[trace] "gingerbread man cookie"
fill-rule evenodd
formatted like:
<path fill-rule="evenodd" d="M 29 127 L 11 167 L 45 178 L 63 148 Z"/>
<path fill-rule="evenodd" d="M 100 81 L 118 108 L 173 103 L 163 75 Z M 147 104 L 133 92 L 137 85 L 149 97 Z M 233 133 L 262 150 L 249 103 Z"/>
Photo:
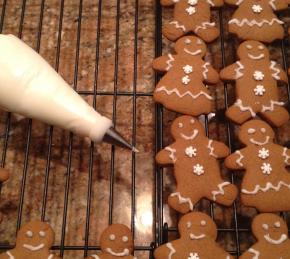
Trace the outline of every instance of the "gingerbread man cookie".
<path fill-rule="evenodd" d="M 8 180 L 10 176 L 9 171 L 3 168 L 0 168 L 0 183 L 3 182 L 7 181 Z"/>
<path fill-rule="evenodd" d="M 274 214 L 266 213 L 264 214 L 260 214 L 253 219 L 252 226 L 252 231 L 258 242 L 256 243 L 241 256 L 240 259 L 290 259 L 290 241 L 288 237 L 288 229 L 286 223 L 278 216 Z"/>
<path fill-rule="evenodd" d="M 283 21 L 279 20 L 273 11 L 283 10 L 287 8 L 287 0 L 225 0 L 226 3 L 239 6 L 233 15 L 232 19 L 228 22 L 229 24 L 229 32 L 236 34 L 240 38 L 244 40 L 255 40 L 265 42 L 271 42 L 277 39 L 283 39 L 284 36 Z"/>
<path fill-rule="evenodd" d="M 283 107 L 284 103 L 279 101 L 277 81 L 286 82 L 288 81 L 285 71 L 274 61 L 269 60 L 269 52 L 266 46 L 256 41 L 244 41 L 239 47 L 237 52 L 240 59 L 241 60 L 223 69 L 220 73 L 221 79 L 225 81 L 236 81 L 236 101 L 226 112 L 226 116 L 236 123 L 241 124 L 247 120 L 259 114 L 271 124 L 278 127 L 288 121 L 289 117 L 288 111 Z"/>
<path fill-rule="evenodd" d="M 236 197 L 238 192 L 236 186 L 227 181 L 225 181 L 221 178 L 219 164 L 216 159 L 226 157 L 229 153 L 229 149 L 225 144 L 207 138 L 203 126 L 194 118 L 190 116 L 182 116 L 174 120 L 171 129 L 171 133 L 175 139 L 174 143 L 166 147 L 157 154 L 156 159 L 157 163 L 165 166 L 170 164 L 174 164 L 174 173 L 177 183 L 177 190 L 168 197 L 168 204 L 174 209 L 182 213 L 186 213 L 193 210 L 196 203 L 203 197 L 221 204 L 228 206 L 232 204 Z"/>
<path fill-rule="evenodd" d="M 219 31 L 216 26 L 215 22 L 210 22 L 211 18 L 211 7 L 219 7 L 223 5 L 223 0 L 161 0 L 161 5 L 165 6 L 169 6 L 174 5 L 174 20 L 165 25 L 163 29 L 163 35 L 169 39 L 169 40 L 174 41 L 184 35 L 190 32 L 194 32 L 198 36 L 207 42 L 213 41 L 215 39 L 219 36 Z"/>
<path fill-rule="evenodd" d="M 21 227 L 17 234 L 16 245 L 17 246 L 13 249 L 5 252 L 0 255 L 0 259 L 57 259 L 61 258 L 52 254 L 51 254 L 49 250 L 53 244 L 54 240 L 54 233 L 52 229 L 49 224 L 39 221 L 33 221 Z"/>
<path fill-rule="evenodd" d="M 127 226 L 120 224 L 114 224 L 106 228 L 102 234 L 100 242 L 102 253 L 97 255 L 91 255 L 86 259 L 115 259 L 119 258 L 126 259 L 138 259 L 132 255 L 134 246 L 132 234 L 130 230 Z"/>
<path fill-rule="evenodd" d="M 260 120 L 251 120 L 242 125 L 239 132 L 239 139 L 246 147 L 237 151 L 226 158 L 225 165 L 230 169 L 245 169 L 245 174 L 241 186 L 241 201 L 244 205 L 254 207 L 263 212 L 269 212 L 290 211 L 290 175 L 286 167 L 290 165 L 290 150 L 273 142 L 274 137 L 274 133 L 271 127 L 266 123 Z"/>
<path fill-rule="evenodd" d="M 194 36 L 187 36 L 178 40 L 175 45 L 176 55 L 169 54 L 155 59 L 153 62 L 153 68 L 158 71 L 167 72 L 158 83 L 154 92 L 154 101 L 161 103 L 167 108 L 174 111 L 195 116 L 203 114 L 207 114 L 211 112 L 213 107 L 213 99 L 204 83 L 214 84 L 219 82 L 219 74 L 214 70 L 210 64 L 202 59 L 206 53 L 206 45 L 202 40 Z"/>
<path fill-rule="evenodd" d="M 199 212 L 191 212 L 181 217 L 181 218 L 178 224 L 178 229 L 180 234 L 180 238 L 178 239 L 160 246 L 154 251 L 154 255 L 155 259 L 228 259 L 232 258 L 229 254 L 220 247 L 215 241 L 217 237 L 217 229 L 215 224 L 213 220 L 207 215 L 203 213 Z"/>

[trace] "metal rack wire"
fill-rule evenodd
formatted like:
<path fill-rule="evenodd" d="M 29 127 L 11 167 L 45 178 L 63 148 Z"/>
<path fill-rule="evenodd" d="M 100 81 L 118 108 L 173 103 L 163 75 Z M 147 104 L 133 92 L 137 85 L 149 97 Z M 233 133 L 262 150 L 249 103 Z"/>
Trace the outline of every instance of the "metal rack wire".
<path fill-rule="evenodd" d="M 127 96 L 132 97 L 132 107 L 133 111 L 132 124 L 132 144 L 136 145 L 136 134 L 137 98 L 142 97 L 153 97 L 151 92 L 137 92 L 138 42 L 139 10 L 140 0 L 134 0 L 135 9 L 134 20 L 134 38 L 133 91 L 119 91 L 118 87 L 120 28 L 120 8 L 121 0 L 117 0 L 116 10 L 115 43 L 114 78 L 114 86 L 113 91 L 103 91 L 98 89 L 99 66 L 102 14 L 102 9 L 103 1 L 99 0 L 98 3 L 96 42 L 96 49 L 94 79 L 93 91 L 78 90 L 79 94 L 93 96 L 93 105 L 95 109 L 99 96 L 112 96 L 113 100 L 113 122 L 116 123 L 117 117 L 117 99 L 121 96 Z M 85 241 L 83 246 L 65 245 L 66 237 L 68 206 L 68 201 L 71 179 L 71 162 L 72 157 L 74 136 L 70 133 L 66 168 L 64 198 L 64 208 L 62 217 L 61 238 L 60 243 L 51 248 L 59 251 L 62 257 L 67 250 L 78 250 L 83 251 L 84 256 L 88 256 L 88 251 L 95 250 L 100 250 L 100 246 L 89 246 L 90 220 L 92 193 L 92 184 L 94 157 L 94 144 L 90 145 L 87 196 L 86 219 L 85 230 Z M 153 225 L 155 234 L 151 244 L 133 247 L 135 251 L 148 251 L 149 258 L 153 258 L 153 253 L 154 247 L 168 241 L 168 233 L 177 231 L 176 227 L 169 227 L 164 220 L 163 203 L 164 193 L 163 189 L 164 185 L 162 168 L 155 166 L 155 197 Z M 17 230 L 21 227 L 26 184 L 30 154 L 32 123 L 29 119 L 27 126 L 26 136 L 25 157 L 23 164 L 22 180 L 19 195 L 19 204 L 17 216 Z M 49 130 L 45 174 L 41 212 L 41 219 L 45 220 L 46 216 L 52 148 L 52 141 L 54 129 L 50 126 Z M 75 47 L 73 88 L 77 91 L 80 53 L 80 46 L 82 22 L 83 0 L 79 0 L 79 5 L 77 23 L 77 38 Z M 159 151 L 163 146 L 163 129 L 169 125 L 164 125 L 163 120 L 163 109 L 160 105 L 156 105 L 155 110 L 155 152 Z M 155 0 L 155 22 L 156 26 L 155 37 L 155 57 L 162 55 L 162 35 L 161 31 L 162 23 L 162 9 L 158 0 Z M 136 194 L 136 165 L 135 154 L 132 154 L 131 171 L 131 228 L 134 236 L 135 232 Z M 234 233 L 236 250 L 228 251 L 235 256 L 241 254 L 239 237 L 241 232 L 247 232 L 251 230 L 239 227 L 238 215 L 236 205 L 233 205 L 234 215 L 234 228 L 219 228 L 218 232 L 229 232 Z M 57 34 L 57 45 L 54 66 L 57 71 L 59 71 L 63 23 L 63 19 L 65 0 L 59 0 L 59 16 Z M 110 181 L 109 214 L 108 222 L 110 225 L 113 221 L 114 192 L 115 170 L 115 148 L 112 147 L 111 152 Z M 11 128 L 11 115 L 8 112 L 5 123 L 5 130 L 2 153 L 0 166 L 5 166 L 7 150 Z M 38 28 L 36 38 L 36 51 L 40 50 L 42 35 L 43 19 L 45 7 L 45 0 L 39 1 L 40 8 Z M 226 66 L 223 24 L 223 9 L 217 11 L 221 29 L 220 46 L 222 57 L 222 67 Z M 18 30 L 18 37 L 22 38 L 24 20 L 27 0 L 22 0 L 20 22 Z M 234 149 L 232 123 L 226 122 L 228 144 L 232 151 Z M 3 0 L 0 21 L 0 33 L 2 32 L 6 17 L 6 6 L 10 0 Z M 285 48 L 285 41 L 281 41 L 281 50 L 283 58 L 283 63 L 285 70 L 287 67 L 287 60 Z M 224 84 L 225 107 L 228 107 L 228 98 L 227 85 Z M 0 249 L 9 249 L 13 248 L 14 244 L 2 244 L 0 239 Z M 209 210 L 212 217 L 214 217 L 214 208 L 211 203 Z M 206 131 L 208 135 L 208 121 L 205 117 Z M 288 83 L 288 100 L 290 100 L 290 89 Z M 155 78 L 155 83 L 159 81 L 159 77 L 156 73 Z M 234 183 L 235 180 L 233 174 L 231 178 Z"/>

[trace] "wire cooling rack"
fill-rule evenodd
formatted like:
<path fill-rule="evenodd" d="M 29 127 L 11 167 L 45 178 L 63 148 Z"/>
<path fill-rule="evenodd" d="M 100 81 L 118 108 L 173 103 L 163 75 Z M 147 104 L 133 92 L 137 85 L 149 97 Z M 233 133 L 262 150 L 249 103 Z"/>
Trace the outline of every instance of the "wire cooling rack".
<path fill-rule="evenodd" d="M 133 62 L 132 66 L 133 74 L 131 91 L 124 91 L 119 89 L 119 79 L 118 74 L 120 70 L 120 33 L 121 6 L 122 0 L 115 0 L 114 11 L 116 13 L 114 31 L 115 35 L 114 44 L 113 86 L 111 90 L 101 90 L 98 79 L 100 66 L 100 43 L 102 39 L 101 27 L 105 1 L 97 1 L 95 52 L 94 77 L 92 90 L 79 90 L 78 86 L 83 14 L 83 10 L 87 2 L 84 0 L 74 1 L 78 13 L 76 18 L 77 30 L 75 44 L 75 56 L 70 58 L 73 63 L 73 79 L 72 87 L 82 95 L 92 97 L 92 104 L 96 109 L 99 98 L 106 96 L 112 97 L 112 120 L 117 125 L 118 115 L 117 99 L 121 97 L 128 97 L 132 106 L 131 141 L 138 146 L 137 137 L 137 124 L 138 100 L 143 98 L 152 101 L 152 91 L 138 91 L 138 65 L 140 22 L 140 8 L 142 0 L 125 1 L 134 8 Z M 58 241 L 52 248 L 65 258 L 68 251 L 80 251 L 82 255 L 75 258 L 81 258 L 101 249 L 97 240 L 93 245 L 89 240 L 91 224 L 92 205 L 93 195 L 94 162 L 96 145 L 91 144 L 88 155 L 88 178 L 86 190 L 86 207 L 85 211 L 86 217 L 84 231 L 83 245 L 71 245 L 66 243 L 67 235 L 67 228 L 71 227 L 68 222 L 70 189 L 72 184 L 72 162 L 74 151 L 74 137 L 71 133 L 68 138 L 67 155 L 65 162 L 63 209 L 61 217 L 61 223 Z M 153 258 L 153 251 L 155 247 L 165 242 L 173 236 L 177 236 L 176 220 L 179 216 L 166 210 L 166 189 L 167 181 L 163 170 L 156 166 L 152 170 L 153 178 L 152 183 L 154 187 L 152 195 L 152 236 L 150 241 L 135 244 L 134 251 L 138 258 Z M 222 238 L 218 241 L 234 256 L 240 255 L 244 248 L 241 248 L 243 234 L 250 235 L 249 224 L 241 224 L 242 220 L 238 206 L 235 202 L 230 211 L 231 218 L 228 226 L 218 228 L 219 234 Z M 28 120 L 26 129 L 23 134 L 25 144 L 22 174 L 20 178 L 19 195 L 17 210 L 16 230 L 20 228 L 23 220 L 23 214 L 25 199 L 29 199 L 25 193 L 27 187 L 29 174 L 29 164 L 31 163 L 32 121 Z M 26 0 L 15 0 L 19 6 L 17 14 L 19 21 L 19 25 L 16 33 L 19 38 L 23 38 L 23 32 L 28 3 L 38 7 L 36 16 L 39 16 L 35 37 L 35 50 L 39 52 L 41 48 L 43 31 L 43 18 L 46 11 L 47 0 L 32 1 Z M 41 220 L 47 220 L 48 200 L 50 184 L 52 157 L 54 146 L 53 142 L 54 128 L 49 127 L 45 149 L 46 159 L 40 212 L 39 216 Z M 228 46 L 230 38 L 225 31 L 224 21 L 228 19 L 224 8 L 214 11 L 216 22 L 220 25 L 221 35 L 215 44 L 218 48 L 220 69 L 231 63 L 227 57 L 231 54 Z M 137 164 L 135 154 L 131 154 L 131 165 L 128 174 L 130 178 L 130 226 L 135 237 L 136 231 L 136 215 L 138 211 L 136 198 L 138 190 L 136 182 Z M 155 105 L 155 141 L 155 154 L 163 147 L 169 125 L 166 121 L 170 112 L 166 111 L 159 105 Z M 116 174 L 115 163 L 119 159 L 113 146 L 110 152 L 110 168 L 108 176 L 109 185 L 108 212 L 106 221 L 110 224 L 114 221 L 114 191 Z M 57 9 L 56 46 L 54 64 L 55 69 L 59 72 L 61 51 L 64 12 L 66 0 L 59 0 Z M 152 2 L 155 9 L 150 11 L 155 15 L 155 57 L 162 55 L 164 44 L 170 45 L 167 41 L 165 44 L 161 34 L 163 11 L 158 0 Z M 13 120 L 12 115 L 7 113 L 4 119 L 1 166 L 5 166 L 8 162 L 7 155 L 8 146 L 11 141 L 12 124 Z M 222 113 L 220 122 L 223 126 L 227 143 L 232 151 L 236 149 L 235 126 L 225 120 Z M 7 7 L 13 0 L 3 0 L 0 4 L 1 9 L 0 26 L 0 32 L 9 33 L 9 27 L 4 31 L 5 23 L 12 17 L 7 17 Z M 280 55 L 285 70 L 289 61 L 286 50 L 289 45 L 289 39 L 274 44 Z M 220 209 L 211 203 L 206 203 L 203 209 L 216 219 L 217 214 Z M 224 108 L 228 107 L 230 98 L 229 87 L 226 83 L 223 87 L 223 104 Z M 4 240 L 0 238 L 0 250 L 13 249 L 15 240 Z M 208 119 L 206 115 L 203 119 L 207 134 L 211 132 Z M 230 246 L 222 239 L 230 235 Z M 230 174 L 232 182 L 236 183 L 237 179 L 234 175 Z M 155 85 L 160 77 L 155 73 Z M 289 102 L 289 83 L 286 94 Z M 175 219 L 170 222 L 169 218 Z"/>

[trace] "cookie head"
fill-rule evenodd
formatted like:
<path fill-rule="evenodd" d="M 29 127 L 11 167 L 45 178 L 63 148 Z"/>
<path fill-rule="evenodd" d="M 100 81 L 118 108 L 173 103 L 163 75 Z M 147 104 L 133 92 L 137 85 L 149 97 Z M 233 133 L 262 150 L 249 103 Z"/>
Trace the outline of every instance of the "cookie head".
<path fill-rule="evenodd" d="M 205 56 L 206 52 L 206 45 L 200 38 L 193 36 L 185 36 L 187 37 L 183 37 L 176 42 L 175 47 L 175 51 L 179 54 L 186 53 L 193 56 L 198 56 L 202 57 Z"/>
<path fill-rule="evenodd" d="M 181 218 L 179 223 L 178 226 L 179 232 L 182 238 L 184 238 L 188 240 L 200 240 L 209 237 L 215 240 L 217 236 L 217 231 L 216 226 L 212 219 L 207 215 L 203 213 L 199 212 L 192 212 L 185 215 Z"/>
<path fill-rule="evenodd" d="M 240 129 L 239 136 L 240 141 L 244 144 L 247 145 L 253 144 L 261 146 L 271 142 L 273 142 L 274 136 L 274 132 L 270 126 L 268 124 L 261 120 L 250 120 L 242 125 Z"/>
<path fill-rule="evenodd" d="M 263 60 L 268 60 L 269 58 L 269 52 L 265 45 L 257 41 L 249 40 L 250 41 L 246 41 L 241 44 L 240 45 L 237 51 L 238 55 L 240 59 L 252 61 Z"/>
<path fill-rule="evenodd" d="M 54 233 L 50 225 L 44 222 L 38 221 L 33 221 L 25 225 L 18 231 L 17 235 L 16 246 L 27 249 L 28 251 L 32 251 L 36 252 L 44 249 L 48 249 L 53 245 L 54 239 Z"/>
<path fill-rule="evenodd" d="M 106 253 L 108 253 L 114 256 L 126 256 L 131 254 L 133 250 L 133 240 L 132 235 L 130 230 L 127 226 L 120 224 L 114 224 L 109 226 L 109 227 L 105 229 L 101 236 L 101 240 L 100 242 L 102 251 Z"/>
<path fill-rule="evenodd" d="M 263 213 L 265 214 L 260 214 L 254 218 L 252 225 L 252 229 L 254 234 L 259 241 L 264 241 L 269 244 L 278 245 L 284 242 L 284 241 L 288 239 L 288 229 L 286 223 L 278 216 L 274 214 L 268 213 Z"/>
<path fill-rule="evenodd" d="M 171 128 L 171 132 L 174 138 L 175 139 L 182 138 L 188 140 L 192 140 L 199 136 L 204 136 L 205 134 L 204 129 L 200 123 L 196 118 L 189 116 L 183 116 L 176 118 L 173 122 Z"/>

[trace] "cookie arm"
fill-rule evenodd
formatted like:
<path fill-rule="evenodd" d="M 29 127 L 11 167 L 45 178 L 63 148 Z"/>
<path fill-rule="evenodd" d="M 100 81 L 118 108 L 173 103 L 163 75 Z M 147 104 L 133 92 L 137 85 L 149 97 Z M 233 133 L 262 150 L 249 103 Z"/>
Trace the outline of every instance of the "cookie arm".
<path fill-rule="evenodd" d="M 168 257 L 170 251 L 168 247 L 167 248 L 167 244 L 163 245 L 162 245 L 156 248 L 154 252 L 154 258 L 157 259 L 163 259 Z"/>
<path fill-rule="evenodd" d="M 160 165 L 167 165 L 174 164 L 177 158 L 176 157 L 176 147 L 175 149 L 174 144 L 171 145 L 166 147 L 157 153 L 156 158 L 155 156 L 156 162 Z"/>
<path fill-rule="evenodd" d="M 154 58 L 153 65 L 153 69 L 160 72 L 164 72 L 168 71 L 173 67 L 175 60 L 175 59 L 174 55 L 169 54 L 167 55 L 166 55 L 159 57 L 155 59 Z"/>
<path fill-rule="evenodd" d="M 10 258 L 6 252 L 5 252 L 1 254 L 0 255 L 0 259 L 9 259 Z"/>
<path fill-rule="evenodd" d="M 287 149 L 285 146 L 283 149 L 282 157 L 283 155 L 285 165 L 288 166 L 290 166 L 290 149 Z"/>
<path fill-rule="evenodd" d="M 219 7 L 223 6 L 224 2 L 223 0 L 207 0 L 210 4 L 210 5 L 215 7 Z"/>
<path fill-rule="evenodd" d="M 170 6 L 180 1 L 178 0 L 161 0 L 160 2 L 162 6 Z"/>
<path fill-rule="evenodd" d="M 217 158 L 223 158 L 229 155 L 230 153 L 229 149 L 224 143 L 212 140 L 209 140 L 208 144 L 209 154 Z"/>
<path fill-rule="evenodd" d="M 219 73 L 207 62 L 202 66 L 203 68 L 203 73 L 204 81 L 207 83 L 212 84 L 216 84 L 220 81 L 219 78 Z"/>
<path fill-rule="evenodd" d="M 253 246 L 243 253 L 239 258 L 242 259 L 246 259 L 259 258 L 260 253 L 261 252 L 255 249 L 256 245 L 253 245 Z"/>
<path fill-rule="evenodd" d="M 276 11 L 286 9 L 288 6 L 287 0 L 269 0 L 269 3 L 273 10 Z"/>
<path fill-rule="evenodd" d="M 225 162 L 225 166 L 229 169 L 245 169 L 244 164 L 244 155 L 242 150 L 238 150 L 236 151 L 227 157 L 226 156 Z"/>
<path fill-rule="evenodd" d="M 241 76 L 243 75 L 242 70 L 243 66 L 238 62 L 235 63 L 230 65 L 226 67 L 220 71 L 220 78 L 224 81 L 231 81 L 235 80 Z M 238 65 L 239 63 L 240 65 L 240 66 Z"/>
<path fill-rule="evenodd" d="M 271 61 L 270 70 L 271 68 L 272 73 L 271 73 L 273 78 L 277 80 L 278 81 L 286 83 L 288 82 L 288 78 L 286 73 L 279 64 L 278 65 L 275 61 Z"/>

